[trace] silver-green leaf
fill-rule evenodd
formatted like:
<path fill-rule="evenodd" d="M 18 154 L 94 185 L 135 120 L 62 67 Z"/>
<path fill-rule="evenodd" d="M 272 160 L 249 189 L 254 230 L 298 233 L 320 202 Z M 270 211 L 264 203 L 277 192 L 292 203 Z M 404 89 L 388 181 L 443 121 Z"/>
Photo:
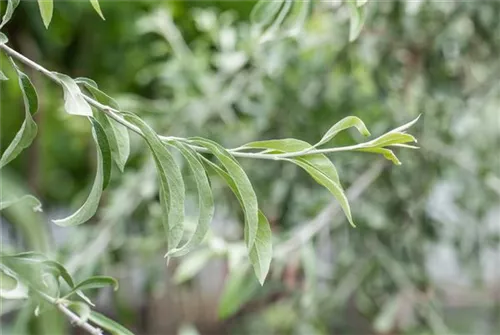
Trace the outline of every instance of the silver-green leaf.
<path fill-rule="evenodd" d="M 105 181 L 104 162 L 103 153 L 101 146 L 106 135 L 99 123 L 93 120 L 92 125 L 93 125 L 92 130 L 93 137 L 96 144 L 97 158 L 97 169 L 96 174 L 92 188 L 88 197 L 84 204 L 74 213 L 66 218 L 53 220 L 54 223 L 60 226 L 73 226 L 81 224 L 87 221 L 96 213 L 102 193 L 103 188 Z M 111 156 L 107 156 L 109 161 L 110 157 Z"/>
<path fill-rule="evenodd" d="M 25 109 L 25 119 L 20 129 L 17 133 L 12 141 L 2 155 L 0 159 L 0 168 L 1 168 L 13 160 L 26 148 L 30 146 L 37 133 L 37 126 L 32 116 L 37 112 L 38 106 L 38 98 L 35 89 L 27 75 L 20 71 L 13 61 L 9 58 L 18 75 L 18 80 L 22 95 Z"/>
<path fill-rule="evenodd" d="M 68 297 L 80 290 L 95 289 L 99 288 L 112 287 L 116 291 L 119 286 L 118 282 L 114 278 L 107 276 L 93 276 L 75 285 L 69 293 L 64 296 Z"/>
<path fill-rule="evenodd" d="M 250 18 L 253 24 L 264 26 L 270 24 L 273 20 L 276 15 L 279 11 L 283 4 L 284 0 L 269 1 L 267 0 L 259 0 L 253 8 L 250 14 Z"/>
<path fill-rule="evenodd" d="M 348 3 L 350 10 L 350 23 L 349 38 L 349 42 L 352 42 L 357 39 L 364 25 L 366 18 L 366 6 L 357 6 L 355 0 L 350 0 Z"/>
<path fill-rule="evenodd" d="M 199 216 L 197 225 L 193 234 L 185 244 L 179 248 L 173 249 L 168 252 L 165 257 L 172 257 L 181 256 L 187 254 L 201 243 L 207 233 L 209 226 L 214 214 L 214 201 L 209 181 L 204 168 L 198 157 L 198 154 L 188 146 L 179 142 L 173 142 L 170 144 L 178 149 L 186 160 L 194 176 L 198 192 Z"/>
<path fill-rule="evenodd" d="M 68 114 L 75 115 L 88 116 L 92 116 L 92 110 L 90 106 L 85 99 L 80 89 L 75 81 L 70 77 L 66 75 L 54 72 L 51 73 L 56 76 L 59 82 L 63 89 L 64 95 L 64 104 L 65 110 Z"/>
<path fill-rule="evenodd" d="M 19 5 L 20 1 L 21 0 L 8 0 L 6 10 L 2 18 L 2 20 L 0 24 L 0 29 L 10 20 L 17 6 Z M 3 43 L 0 42 L 2 45 Z M 5 40 L 4 44 L 6 42 Z"/>
<path fill-rule="evenodd" d="M 340 132 L 349 128 L 354 127 L 364 136 L 370 136 L 370 133 L 365 125 L 362 120 L 357 117 L 353 116 L 349 116 L 344 118 L 331 127 L 325 134 L 319 142 L 314 145 L 314 147 L 318 147 L 328 142 L 336 136 Z"/>
<path fill-rule="evenodd" d="M 26 195 L 18 197 L 11 198 L 7 197 L 6 196 L 5 192 L 0 192 L 0 210 L 2 210 L 10 206 L 22 201 L 24 202 L 28 202 L 32 208 L 34 212 L 42 212 L 42 205 L 40 201 L 35 197 L 31 195 Z"/>
<path fill-rule="evenodd" d="M 111 334 L 116 335 L 134 335 L 134 334 L 124 327 L 116 322 L 97 312 L 93 311 L 91 311 L 89 318 L 92 322 L 103 328 L 111 333 Z"/>

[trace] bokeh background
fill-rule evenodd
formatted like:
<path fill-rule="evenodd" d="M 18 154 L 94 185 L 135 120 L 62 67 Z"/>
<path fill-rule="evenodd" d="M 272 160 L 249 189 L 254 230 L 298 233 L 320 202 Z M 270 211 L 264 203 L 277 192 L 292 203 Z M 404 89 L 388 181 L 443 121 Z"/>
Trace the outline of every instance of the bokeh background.
<path fill-rule="evenodd" d="M 61 89 L 26 67 L 42 100 L 36 119 L 40 130 L 33 145 L 2 171 L 2 191 L 34 194 L 43 201 L 44 213 L 35 213 L 19 204 L 2 213 L 2 248 L 43 251 L 64 263 L 77 279 L 94 274 L 114 275 L 121 282 L 118 292 L 103 290 L 95 296 L 97 309 L 140 334 L 500 334 L 500 19 L 499 1 L 378 1 L 369 1 L 366 24 L 358 40 L 349 44 L 349 10 L 337 2 L 317 3 L 300 36 L 257 43 L 248 20 L 253 1 L 100 1 L 106 20 L 101 20 L 86 1 L 56 1 L 53 21 L 47 31 L 43 26 L 36 3 L 23 0 L 5 31 L 14 48 L 53 71 L 94 79 L 103 90 L 118 100 L 122 108 L 139 114 L 160 133 L 177 136 L 204 136 L 233 148 L 251 140 L 293 137 L 315 143 L 333 123 L 350 114 L 362 118 L 375 136 L 423 114 L 411 132 L 418 138 L 421 149 L 397 152 L 404 165 L 395 167 L 374 154 L 342 153 L 331 155 L 351 200 L 356 229 L 351 228 L 329 194 L 295 166 L 275 162 L 242 160 L 274 232 L 274 257 L 269 278 L 261 288 L 246 261 L 242 242 L 242 217 L 236 200 L 224 185 L 213 179 L 217 211 L 210 235 L 200 249 L 166 266 L 154 167 L 141 139 L 132 134 L 132 154 L 124 175 L 114 169 L 111 185 L 104 194 L 99 213 L 91 222 L 72 228 L 57 228 L 49 219 L 71 212 L 85 199 L 95 174 L 95 151 L 87 120 L 63 113 Z M 33 315 L 34 306 L 2 300 L 1 317 L 2 334 L 59 334 L 80 333 L 56 312 L 47 311 L 38 318 Z M 22 100 L 15 80 L 1 83 L 1 150 L 5 149 L 23 121 Z M 196 187 L 188 187 L 188 219 L 196 215 Z M 355 132 L 337 135 L 334 145 L 346 145 L 361 140 Z M 1 54 L 2 69 L 9 74 L 6 59 Z M 188 184 L 192 178 L 184 168 Z"/>

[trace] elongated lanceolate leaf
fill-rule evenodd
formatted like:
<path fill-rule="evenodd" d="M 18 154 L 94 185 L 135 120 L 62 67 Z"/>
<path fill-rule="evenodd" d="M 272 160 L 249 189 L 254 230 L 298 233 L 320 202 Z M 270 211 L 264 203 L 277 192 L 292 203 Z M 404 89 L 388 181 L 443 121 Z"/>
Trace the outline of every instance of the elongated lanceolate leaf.
<path fill-rule="evenodd" d="M 54 72 L 52 72 L 58 79 L 63 89 L 64 95 L 64 104 L 65 110 L 68 114 L 75 115 L 88 116 L 92 116 L 92 110 L 90 106 L 84 98 L 80 89 L 75 81 L 70 77 L 66 75 Z"/>
<path fill-rule="evenodd" d="M 357 117 L 353 116 L 349 116 L 344 118 L 331 127 L 325 134 L 319 142 L 314 145 L 314 147 L 318 147 L 328 142 L 336 136 L 340 132 L 349 128 L 354 127 L 364 136 L 370 136 L 370 133 L 365 125 L 362 120 Z"/>
<path fill-rule="evenodd" d="M 99 313 L 94 311 L 91 311 L 89 318 L 91 321 L 109 332 L 114 335 L 134 335 L 134 334 L 124 327 L 114 321 Z"/>
<path fill-rule="evenodd" d="M 355 0 L 349 0 L 348 4 L 351 13 L 350 20 L 349 41 L 352 42 L 357 39 L 364 25 L 366 18 L 366 6 L 356 6 Z"/>
<path fill-rule="evenodd" d="M 8 78 L 0 69 L 0 81 L 4 81 L 8 80 Z"/>
<path fill-rule="evenodd" d="M 9 58 L 18 75 L 18 80 L 22 95 L 25 109 L 25 119 L 20 129 L 17 133 L 12 141 L 2 155 L 0 159 L 0 168 L 1 168 L 13 160 L 26 148 L 30 146 L 37 133 L 37 126 L 32 116 L 37 112 L 38 106 L 38 98 L 35 89 L 27 75 L 20 71 L 13 61 Z"/>
<path fill-rule="evenodd" d="M 26 195 L 19 197 L 12 198 L 8 198 L 5 193 L 6 192 L 0 192 L 0 210 L 2 210 L 10 206 L 22 201 L 25 201 L 31 204 L 33 211 L 37 212 L 41 212 L 42 210 L 42 205 L 40 201 L 35 197 L 31 195 Z"/>
<path fill-rule="evenodd" d="M 245 219 L 245 230 L 244 228 L 245 241 L 249 250 L 253 247 L 257 233 L 258 227 L 258 204 L 256 195 L 249 179 L 241 166 L 231 155 L 228 151 L 218 144 L 212 141 L 197 137 L 190 139 L 195 143 L 204 147 L 210 151 L 222 164 L 231 178 L 235 185 L 243 208 Z"/>
<path fill-rule="evenodd" d="M 249 250 L 249 258 L 255 273 L 262 286 L 269 271 L 270 265 L 272 258 L 272 234 L 270 226 L 264 214 L 259 210 L 258 217 L 258 227 L 254 244 Z M 243 200 L 240 195 L 236 184 L 229 174 L 217 165 L 206 159 L 204 160 L 207 166 L 218 174 L 221 178 L 225 180 L 228 185 L 238 199 L 241 205 L 243 206 Z"/>
<path fill-rule="evenodd" d="M 106 276 L 93 276 L 75 285 L 73 288 L 65 297 L 68 297 L 73 294 L 80 290 L 94 289 L 108 287 L 112 286 L 115 291 L 118 289 L 118 282 L 114 278 Z"/>
<path fill-rule="evenodd" d="M 96 118 L 105 130 L 111 150 L 112 157 L 119 169 L 123 172 L 130 153 L 130 145 L 129 134 L 127 128 L 109 117 L 102 111 L 98 111 L 94 113 Z M 111 107 L 116 110 L 120 110 L 118 103 L 112 98 L 100 90 L 99 90 L 97 85 L 93 80 L 86 78 L 76 78 L 75 81 L 78 84 L 82 84 L 92 95 L 97 101 L 104 105 Z"/>
<path fill-rule="evenodd" d="M 198 222 L 194 232 L 188 242 L 179 248 L 170 250 L 165 257 L 172 257 L 181 256 L 187 254 L 201 243 L 207 233 L 209 226 L 214 214 L 214 202 L 210 184 L 203 165 L 200 161 L 196 152 L 188 146 L 179 142 L 173 142 L 172 145 L 178 149 L 186 160 L 194 176 L 198 192 L 199 214 Z"/>
<path fill-rule="evenodd" d="M 390 132 L 383 135 L 378 138 L 367 143 L 371 147 L 383 147 L 392 145 L 397 144 L 403 144 L 411 142 L 417 142 L 414 136 L 406 133 L 396 132 Z"/>
<path fill-rule="evenodd" d="M 260 0 L 253 8 L 250 15 L 250 18 L 253 24 L 264 26 L 270 24 L 273 20 L 279 11 L 283 4 L 284 0 L 269 1 L 267 0 Z"/>
<path fill-rule="evenodd" d="M 92 132 L 94 140 L 96 144 L 97 158 L 97 169 L 96 174 L 92 188 L 88 197 L 84 204 L 74 213 L 66 218 L 53 220 L 54 223 L 60 226 L 72 226 L 81 224 L 87 221 L 96 213 L 102 193 L 103 187 L 105 184 L 105 179 L 110 177 L 109 176 L 110 156 L 109 149 L 106 149 L 106 135 L 103 129 L 97 121 L 91 118 L 92 124 Z M 105 164 L 104 159 L 109 162 Z M 108 171 L 104 171 L 105 167 Z M 103 145 L 104 149 L 100 147 Z"/>
<path fill-rule="evenodd" d="M 47 29 L 51 21 L 53 13 L 53 0 L 38 0 L 38 3 L 40 11 L 41 16 L 44 24 Z"/>
<path fill-rule="evenodd" d="M 97 12 L 102 19 L 105 20 L 104 16 L 101 10 L 98 0 L 90 0 L 91 4 L 96 12 Z"/>
<path fill-rule="evenodd" d="M 164 213 L 163 222 L 166 231 L 168 243 L 168 250 L 172 250 L 178 246 L 182 238 L 183 233 L 184 213 L 185 191 L 182 175 L 180 170 L 166 146 L 159 138 L 157 134 L 145 122 L 135 115 L 131 113 L 124 113 L 125 118 L 140 129 L 153 155 L 156 165 L 160 181 L 160 204 Z"/>
<path fill-rule="evenodd" d="M 392 162 L 396 165 L 400 165 L 402 164 L 392 150 L 384 148 L 376 147 L 372 148 L 366 148 L 356 149 L 356 151 L 373 153 L 382 154 L 386 159 L 391 161 Z"/>

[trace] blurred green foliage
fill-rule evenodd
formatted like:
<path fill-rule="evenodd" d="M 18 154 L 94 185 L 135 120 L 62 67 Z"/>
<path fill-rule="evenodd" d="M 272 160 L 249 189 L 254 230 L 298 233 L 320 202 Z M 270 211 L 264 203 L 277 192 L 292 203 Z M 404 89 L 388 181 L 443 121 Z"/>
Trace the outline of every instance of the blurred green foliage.
<path fill-rule="evenodd" d="M 50 238 L 50 252 L 80 278 L 101 272 L 119 277 L 122 288 L 115 299 L 105 292 L 96 297 L 106 313 L 140 334 L 172 333 L 192 322 L 201 333 L 321 334 L 402 333 L 415 334 L 498 333 L 500 234 L 500 133 L 499 92 L 500 4 L 496 2 L 389 1 L 368 3 L 366 25 L 355 43 L 349 43 L 349 9 L 330 3 L 317 3 L 301 34 L 260 44 L 248 20 L 254 3 L 245 1 L 104 2 L 100 5 L 107 20 L 101 21 L 87 2 L 56 2 L 53 20 L 48 30 L 44 28 L 35 2 L 22 2 L 5 32 L 15 48 L 50 69 L 76 77 L 83 76 L 94 79 L 105 92 L 118 99 L 123 108 L 141 114 L 159 133 L 177 136 L 206 136 L 231 148 L 253 140 L 293 137 L 316 143 L 331 124 L 347 115 L 361 116 L 374 136 L 423 114 L 415 129 L 421 150 L 399 153 L 403 167 L 388 166 L 365 154 L 339 153 L 331 156 L 353 198 L 351 204 L 358 228 L 352 230 L 339 211 L 330 210 L 331 197 L 295 166 L 263 161 L 242 161 L 254 185 L 263 210 L 270 220 L 275 238 L 275 254 L 270 277 L 262 289 L 243 263 L 241 214 L 229 190 L 213 182 L 217 206 L 212 232 L 201 249 L 165 268 L 156 179 L 150 158 L 135 135 L 132 139 L 132 157 L 123 176 L 113 170 L 111 188 L 106 191 L 99 214 L 92 224 L 71 228 L 54 227 L 48 220 L 75 207 L 87 195 L 94 173 L 94 150 L 88 123 L 62 113 L 62 92 L 41 76 L 29 72 L 39 93 L 41 106 L 36 118 L 40 130 L 34 145 L 2 172 L 2 181 L 40 196 L 46 212 L 27 219 L 26 209 L 2 212 L 3 249 L 43 249 Z M 1 82 L 1 147 L 2 152 L 22 122 L 22 100 L 14 81 Z M 2 326 L 25 327 L 18 333 L 49 334 L 32 314 L 33 306 L 2 305 Z M 350 144 L 360 139 L 354 131 L 335 137 L 336 145 Z M 63 324 L 44 321 L 54 327 L 49 333 L 68 333 Z M 223 320 L 216 316 L 219 297 L 224 303 L 218 311 L 230 318 Z M 192 193 L 192 208 L 195 213 L 196 193 Z"/>

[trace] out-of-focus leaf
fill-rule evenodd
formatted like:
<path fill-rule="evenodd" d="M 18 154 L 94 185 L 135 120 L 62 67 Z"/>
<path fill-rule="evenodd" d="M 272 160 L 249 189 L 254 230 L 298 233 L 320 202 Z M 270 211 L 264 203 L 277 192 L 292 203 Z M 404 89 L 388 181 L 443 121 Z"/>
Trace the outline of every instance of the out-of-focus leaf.
<path fill-rule="evenodd" d="M 38 106 L 38 98 L 35 89 L 28 76 L 21 72 L 14 62 L 9 58 L 18 75 L 18 80 L 22 95 L 25 109 L 25 119 L 20 129 L 17 133 L 12 141 L 2 155 L 0 159 L 0 168 L 3 167 L 14 159 L 26 148 L 30 146 L 37 133 L 37 126 L 32 116 L 37 112 Z"/>
<path fill-rule="evenodd" d="M 168 241 L 168 250 L 176 248 L 182 239 L 183 232 L 184 212 L 185 190 L 182 175 L 180 170 L 166 146 L 159 138 L 152 128 L 137 116 L 131 113 L 124 113 L 125 118 L 141 130 L 146 141 L 152 152 L 156 165 L 160 181 L 160 203 L 162 207 L 163 215 L 163 221 Z"/>
<path fill-rule="evenodd" d="M 232 181 L 233 181 L 237 191 L 237 195 L 241 202 L 244 211 L 245 219 L 245 241 L 249 250 L 252 248 L 256 237 L 259 224 L 258 215 L 258 204 L 256 195 L 250 182 L 246 174 L 238 162 L 232 157 L 230 153 L 217 143 L 209 140 L 197 137 L 191 139 L 193 142 L 206 148 L 219 160 L 226 170 Z"/>
<path fill-rule="evenodd" d="M 104 16 L 101 10 L 98 0 L 90 0 L 91 4 L 95 10 L 103 20 L 105 20 Z"/>
<path fill-rule="evenodd" d="M 261 0 L 253 7 L 250 17 L 253 24 L 264 26 L 270 24 L 276 15 L 279 11 L 283 4 L 284 0 L 269 1 L 267 0 Z"/>
<path fill-rule="evenodd" d="M 130 152 L 130 145 L 129 134 L 127 128 L 113 120 L 101 111 L 96 111 L 95 117 L 105 130 L 111 150 L 112 156 L 119 169 L 123 172 Z M 76 83 L 81 84 L 87 89 L 98 102 L 111 107 L 116 110 L 120 110 L 120 107 L 116 101 L 105 93 L 98 89 L 97 85 L 93 80 L 86 78 L 80 78 L 82 77 L 74 79 Z"/>
<path fill-rule="evenodd" d="M 219 300 L 218 314 L 223 320 L 233 315 L 247 302 L 251 299 L 259 288 L 258 282 L 248 273 L 249 267 L 245 265 L 243 265 L 230 272 L 226 280 L 220 301 Z"/>
<path fill-rule="evenodd" d="M 49 260 L 45 260 L 47 261 L 43 261 L 43 265 L 50 269 L 57 276 L 61 276 L 71 289 L 74 287 L 74 282 L 71 276 L 67 270 L 59 263 L 55 261 Z"/>
<path fill-rule="evenodd" d="M 88 320 L 91 313 L 91 311 L 90 307 L 86 304 L 81 302 L 75 301 L 71 301 L 65 306 L 67 307 L 74 312 L 80 317 L 80 322 L 85 324 Z"/>
<path fill-rule="evenodd" d="M 96 213 L 102 193 L 105 177 L 103 157 L 103 153 L 100 144 L 99 139 L 105 137 L 104 131 L 98 122 L 92 122 L 92 132 L 94 140 L 96 144 L 97 158 L 97 170 L 93 185 L 88 197 L 84 204 L 74 213 L 66 218 L 61 219 L 51 220 L 56 224 L 62 226 L 72 226 L 81 224 L 87 221 Z M 109 165 L 110 156 L 109 152 L 105 155 L 108 162 L 106 168 L 109 170 Z M 108 172 L 108 178 L 109 180 L 109 171 Z"/>
<path fill-rule="evenodd" d="M 4 14 L 2 18 L 2 20 L 0 24 L 0 29 L 10 20 L 17 6 L 19 5 L 20 1 L 21 0 L 8 0 L 7 2 L 7 6 Z M 2 44 L 6 42 L 6 41 L 2 43 L 0 40 L 0 44 Z"/>
<path fill-rule="evenodd" d="M 325 134 L 319 142 L 314 145 L 314 147 L 318 147 L 328 142 L 336 136 L 340 132 L 349 128 L 354 127 L 364 136 L 370 136 L 370 133 L 365 125 L 362 120 L 357 117 L 353 116 L 349 116 L 344 118 L 331 127 Z"/>
<path fill-rule="evenodd" d="M 101 123 L 97 119 L 90 117 L 91 122 L 97 138 L 97 144 L 100 150 L 102 157 L 103 182 L 102 190 L 103 190 L 108 186 L 111 174 L 111 150 L 107 135 Z"/>
<path fill-rule="evenodd" d="M 75 285 L 73 288 L 65 297 L 68 297 L 73 294 L 80 290 L 83 291 L 83 290 L 101 288 L 112 286 L 115 291 L 118 289 L 119 284 L 114 278 L 106 276 L 93 276 Z"/>
<path fill-rule="evenodd" d="M 398 297 L 396 296 L 388 300 L 382 307 L 380 312 L 375 319 L 373 328 L 378 332 L 381 333 L 386 333 L 391 331 L 397 325 L 398 311 L 399 307 L 398 301 Z"/>
<path fill-rule="evenodd" d="M 352 42 L 357 39 L 362 29 L 366 19 L 366 6 L 362 6 L 358 7 L 355 2 L 355 0 L 351 0 L 347 3 L 350 9 L 350 24 L 349 37 L 349 41 Z"/>
<path fill-rule="evenodd" d="M 97 312 L 93 311 L 91 311 L 89 318 L 92 322 L 103 328 L 111 333 L 111 334 L 116 335 L 134 335 L 134 334 L 124 327 L 116 322 Z"/>
<path fill-rule="evenodd" d="M 31 195 L 26 195 L 19 197 L 11 199 L 5 198 L 6 194 L 4 192 L 0 192 L 0 210 L 2 210 L 10 206 L 22 201 L 29 203 L 32 207 L 34 212 L 42 212 L 42 205 L 40 201 L 35 197 Z"/>
<path fill-rule="evenodd" d="M 199 273 L 210 259 L 214 256 L 213 252 L 209 249 L 202 249 L 191 253 L 183 260 L 177 268 L 174 275 L 174 281 L 179 284 L 191 279 Z"/>
<path fill-rule="evenodd" d="M 8 78 L 0 69 L 0 79 L 1 81 L 5 81 L 9 79 Z"/>
<path fill-rule="evenodd" d="M 0 32 L 0 45 L 2 45 L 8 42 L 8 39 L 6 35 Z"/>
<path fill-rule="evenodd" d="M 272 40 L 278 36 L 279 36 L 279 31 L 285 19 L 290 11 L 292 7 L 293 0 L 284 0 L 284 3 L 280 10 L 280 11 L 276 18 L 273 22 L 271 26 L 267 29 L 261 38 L 261 42 L 263 43 Z"/>
<path fill-rule="evenodd" d="M 356 5 L 359 7 L 363 6 L 369 1 L 367 0 L 356 0 Z"/>
<path fill-rule="evenodd" d="M 37 0 L 38 2 L 39 7 L 41 16 L 44 24 L 47 29 L 51 21 L 53 13 L 53 0 Z"/>
<path fill-rule="evenodd" d="M 198 191 L 199 216 L 195 231 L 189 240 L 184 245 L 179 248 L 170 250 L 165 257 L 183 256 L 199 245 L 204 238 L 208 230 L 209 226 L 214 214 L 214 201 L 209 181 L 204 168 L 198 157 L 196 152 L 186 145 L 179 142 L 173 142 L 172 145 L 176 147 L 182 154 L 186 160 L 194 176 Z"/>
<path fill-rule="evenodd" d="M 65 110 L 68 114 L 75 115 L 88 116 L 92 116 L 92 110 L 90 106 L 84 98 L 80 89 L 75 81 L 70 77 L 66 75 L 54 72 L 52 72 L 58 79 L 63 89 L 64 95 L 64 102 Z"/>
<path fill-rule="evenodd" d="M 303 0 L 299 1 L 294 1 L 291 12 L 286 19 L 284 23 L 284 28 L 286 29 L 289 36 L 297 36 L 302 30 L 308 17 L 310 10 L 311 4 L 311 0 Z"/>
<path fill-rule="evenodd" d="M 250 248 L 248 253 L 250 261 L 254 269 L 254 271 L 261 285 L 263 284 L 268 273 L 272 257 L 272 234 L 270 226 L 264 214 L 259 210 L 259 215 L 258 228 L 254 245 Z M 219 176 L 223 178 L 236 196 L 241 205 L 243 201 L 233 180 L 227 172 L 212 162 L 205 159 L 207 166 L 216 172 Z"/>
<path fill-rule="evenodd" d="M 28 298 L 28 294 L 29 290 L 27 286 L 20 281 L 8 268 L 1 264 L 0 265 L 0 298 L 5 299 L 24 299 Z"/>

